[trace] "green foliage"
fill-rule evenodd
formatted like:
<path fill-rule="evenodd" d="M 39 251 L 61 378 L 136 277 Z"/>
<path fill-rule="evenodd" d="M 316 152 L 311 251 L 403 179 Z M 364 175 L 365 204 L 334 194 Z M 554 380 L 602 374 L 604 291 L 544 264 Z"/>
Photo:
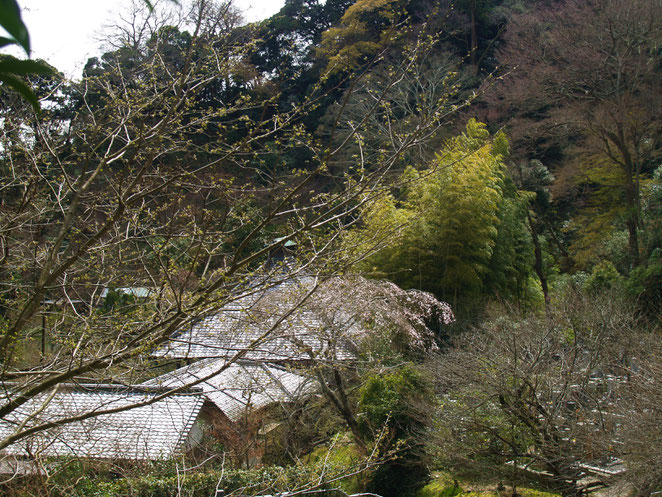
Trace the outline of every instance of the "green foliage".
<path fill-rule="evenodd" d="M 642 238 L 644 254 L 647 258 L 642 265 L 633 269 L 627 279 L 626 286 L 628 294 L 636 300 L 643 311 L 652 318 L 657 319 L 662 315 L 662 166 L 658 166 L 652 174 L 650 181 L 645 183 L 642 193 Z"/>
<path fill-rule="evenodd" d="M 122 312 L 122 309 L 124 309 L 135 304 L 136 300 L 135 296 L 129 293 L 115 290 L 111 288 L 108 292 L 101 307 L 102 312 L 108 313 L 115 310 Z"/>
<path fill-rule="evenodd" d="M 662 166 L 660 166 L 652 173 L 651 181 L 645 182 L 642 193 L 642 222 L 643 226 L 642 235 L 642 239 L 646 255 L 650 256 L 655 250 L 662 250 Z"/>
<path fill-rule="evenodd" d="M 380 437 L 379 441 L 385 454 L 392 450 L 392 458 L 378 467 L 367 486 L 368 490 L 384 496 L 412 495 L 428 478 L 429 474 L 421 448 L 421 437 L 430 423 L 431 400 L 434 396 L 429 382 L 422 373 L 411 365 L 406 365 L 390 373 L 370 376 L 359 392 L 359 417 L 362 430 L 374 438 Z"/>
<path fill-rule="evenodd" d="M 459 481 L 450 475 L 445 473 L 440 474 L 436 474 L 434 480 L 423 487 L 416 493 L 416 497 L 454 497 L 460 495 L 467 497 L 497 497 L 511 494 L 506 491 L 491 491 L 487 490 L 479 491 L 474 490 L 470 491 L 465 488 L 475 486 L 473 480 L 463 478 Z M 530 488 L 517 487 L 517 492 L 520 497 L 557 497 L 557 494 L 547 492 Z M 488 485 L 482 484 L 481 487 L 498 487 L 496 478 L 492 485 Z M 481 482 L 486 478 L 481 476 Z"/>
<path fill-rule="evenodd" d="M 650 178 L 644 171 L 637 180 L 641 193 L 640 205 L 633 208 L 628 206 L 627 198 L 628 176 L 617 160 L 597 155 L 589 155 L 580 159 L 577 170 L 572 175 L 576 196 L 575 205 L 579 207 L 565 229 L 566 234 L 573 240 L 568 250 L 575 264 L 575 269 L 587 270 L 604 260 L 610 260 L 619 272 L 626 275 L 634 264 L 633 257 L 628 244 L 630 236 L 626 228 L 628 222 L 632 222 L 633 216 L 636 220 L 636 231 L 641 243 L 639 253 L 643 261 L 661 242 L 659 226 L 662 218 L 660 206 L 660 181 L 654 171 Z"/>
<path fill-rule="evenodd" d="M 371 56 L 375 55 L 395 34 L 389 29 L 401 14 L 402 0 L 358 0 L 346 10 L 338 26 L 332 27 L 323 33 L 318 55 L 328 58 L 327 71 L 332 74 L 348 72 L 358 68 L 362 64 Z"/>
<path fill-rule="evenodd" d="M 143 0 L 143 1 L 148 8 L 148 9 L 153 10 L 154 6 L 153 2 L 150 0 Z M 179 4 L 179 0 L 168 0 L 171 2 L 175 4 Z"/>
<path fill-rule="evenodd" d="M 425 423 L 424 413 L 428 398 L 432 395 L 431 386 L 420 371 L 412 365 L 406 365 L 393 372 L 385 375 L 380 374 L 369 377 L 359 392 L 359 408 L 361 415 L 362 428 L 368 434 L 374 436 L 385 426 L 392 430 L 391 435 L 396 438 L 402 438 L 423 427 Z"/>
<path fill-rule="evenodd" d="M 626 274 L 629 272 L 631 263 L 628 248 L 628 232 L 624 228 L 623 230 L 613 231 L 610 236 L 603 241 L 602 246 L 601 253 L 604 254 L 605 259 L 613 263 L 618 272 L 622 274 Z"/>
<path fill-rule="evenodd" d="M 30 41 L 28 31 L 21 18 L 20 8 L 15 0 L 0 0 L 0 24 L 12 38 L 0 37 L 0 48 L 12 44 L 17 44 L 21 46 L 28 55 L 30 52 Z"/>
<path fill-rule="evenodd" d="M 636 300 L 640 307 L 644 311 L 653 318 L 659 320 L 662 315 L 662 250 L 656 249 L 651 256 L 645 265 L 635 268 L 631 273 L 626 283 L 626 287 L 629 294 Z"/>
<path fill-rule="evenodd" d="M 610 240 L 623 230 L 627 212 L 624 205 L 624 192 L 622 186 L 626 180 L 623 171 L 619 168 L 614 166 L 613 162 L 600 156 L 590 156 L 581 160 L 578 171 L 574 179 L 576 188 L 584 193 L 584 201 L 581 208 L 564 230 L 574 238 L 569 251 L 575 263 L 576 269 L 586 270 L 603 259 L 607 257 L 607 246 Z M 632 264 L 628 259 L 626 265 Z"/>
<path fill-rule="evenodd" d="M 354 444 L 344 442 L 346 436 L 341 433 L 334 436 L 330 445 L 316 448 L 307 458 L 307 465 L 312 466 L 323 464 L 333 472 L 339 473 L 348 468 L 355 468 L 359 466 L 362 460 L 362 456 L 360 452 Z M 361 493 L 365 487 L 365 481 L 370 475 L 369 471 L 366 473 L 358 473 L 342 479 L 338 483 L 342 490 L 348 494 Z"/>
<path fill-rule="evenodd" d="M 619 274 L 627 274 L 631 269 L 632 263 L 628 248 L 628 233 L 623 227 L 624 210 L 621 204 L 622 192 L 617 188 L 621 172 L 589 162 L 586 178 L 591 181 L 594 189 L 587 206 L 572 222 L 569 229 L 576 229 L 575 240 L 571 248 L 573 255 L 579 266 L 585 267 L 592 263 L 597 263 L 583 286 L 589 291 L 597 291 L 618 285 L 622 279 Z M 642 265 L 633 269 L 627 279 L 627 291 L 631 296 L 639 301 L 643 309 L 654 312 L 659 308 L 661 297 L 659 293 L 660 281 L 659 253 L 662 246 L 660 226 L 662 222 L 662 168 L 658 168 L 648 180 L 642 181 L 642 205 L 641 226 L 642 254 L 645 258 Z"/>
<path fill-rule="evenodd" d="M 405 288 L 417 288 L 433 292 L 441 299 L 452 302 L 455 309 L 463 302 L 491 292 L 507 296 L 518 296 L 524 293 L 532 261 L 533 246 L 525 225 L 527 197 L 519 194 L 505 177 L 504 157 L 508 154 L 508 142 L 503 132 L 491 137 L 484 124 L 472 119 L 467 123 L 466 132 L 448 141 L 431 167 L 420 171 L 410 168 L 405 172 L 401 202 L 389 196 L 365 211 L 366 227 L 360 238 L 373 241 L 375 234 L 389 229 L 397 231 L 389 245 L 366 262 L 365 268 L 378 271 Z"/>
<path fill-rule="evenodd" d="M 446 481 L 438 481 L 438 480 L 429 483 L 417 491 L 416 497 L 454 497 L 463 494 L 462 488 Z"/>
<path fill-rule="evenodd" d="M 51 66 L 41 61 L 25 60 L 21 60 L 9 55 L 3 55 L 0 61 L 0 82 L 4 84 L 0 88 L 6 87 L 16 92 L 28 102 L 29 102 L 36 112 L 40 111 L 39 99 L 29 84 L 24 78 L 24 76 L 33 74 L 44 75 L 54 75 L 55 73 Z"/>
<path fill-rule="evenodd" d="M 499 209 L 503 196 L 503 153 L 507 153 L 507 142 L 502 134 L 495 137 L 494 145 L 490 141 L 490 135 L 483 124 L 470 119 L 466 133 L 450 141 L 438 157 L 439 179 L 436 191 L 421 191 L 419 209 L 424 210 L 432 206 L 434 214 L 429 227 L 437 237 L 431 248 L 441 256 L 441 266 L 444 270 L 439 284 L 445 291 L 478 293 L 482 288 L 498 234 Z"/>
<path fill-rule="evenodd" d="M 254 51 L 251 55 L 251 60 L 259 70 L 267 74 L 276 74 L 278 79 L 287 81 L 292 87 L 283 88 L 287 98 L 300 98 L 304 95 L 296 93 L 314 82 L 313 71 L 305 71 L 313 58 L 313 52 L 319 45 L 323 32 L 331 26 L 338 24 L 346 9 L 352 2 L 348 0 L 332 0 L 322 3 L 315 0 L 287 0 L 282 8 L 278 13 L 255 26 L 255 35 L 259 39 Z"/>
<path fill-rule="evenodd" d="M 621 283 L 622 278 L 614 265 L 609 261 L 602 261 L 594 267 L 592 272 L 585 282 L 584 285 L 584 289 L 589 292 L 592 293 L 603 291 L 616 287 Z"/>
<path fill-rule="evenodd" d="M 527 200 L 526 196 L 513 191 L 511 195 L 504 197 L 498 210 L 499 227 L 492 255 L 489 262 L 487 275 L 483 282 L 491 294 L 495 294 L 505 297 L 513 297 L 520 302 L 532 299 L 528 283 L 534 263 L 534 257 L 530 232 L 524 222 L 527 215 Z"/>
<path fill-rule="evenodd" d="M 76 467 L 57 475 L 47 484 L 52 496 L 57 497 L 167 497 L 175 495 L 186 497 L 207 497 L 216 495 L 217 489 L 225 490 L 226 495 L 232 492 L 250 495 L 281 492 L 295 488 L 300 488 L 315 482 L 316 468 L 308 468 L 303 466 L 279 467 L 267 467 L 249 470 L 225 469 L 189 472 L 177 474 L 173 467 L 170 471 L 156 468 L 140 476 L 130 476 L 122 478 L 113 478 L 111 474 L 96 474 L 88 468 L 85 472 L 76 473 L 85 469 Z"/>
<path fill-rule="evenodd" d="M 8 55 L 3 55 L 0 59 L 0 81 L 3 85 L 0 88 L 7 87 L 18 93 L 31 104 L 35 112 L 40 110 L 38 98 L 28 83 L 24 80 L 25 76 L 34 74 L 43 75 L 51 75 L 56 74 L 52 67 L 42 61 L 24 60 Z M 30 44 L 29 33 L 21 18 L 20 8 L 15 0 L 0 0 L 0 26 L 5 29 L 12 38 L 0 37 L 0 48 L 10 45 L 19 45 L 29 56 L 30 52 Z"/>

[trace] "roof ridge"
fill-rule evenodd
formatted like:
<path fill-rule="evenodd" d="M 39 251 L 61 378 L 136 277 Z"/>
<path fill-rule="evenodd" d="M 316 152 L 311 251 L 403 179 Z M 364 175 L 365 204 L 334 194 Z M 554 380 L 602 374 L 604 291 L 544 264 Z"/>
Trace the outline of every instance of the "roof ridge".
<path fill-rule="evenodd" d="M 78 391 L 84 393 L 98 391 L 104 391 L 122 393 L 168 393 L 174 389 L 158 385 L 148 385 L 142 384 L 132 385 L 105 383 L 85 383 L 69 382 L 67 383 L 60 383 L 57 387 L 61 389 L 58 393 L 64 393 L 68 391 L 73 394 Z M 172 395 L 189 395 L 193 394 L 198 395 L 204 392 L 201 388 L 196 386 L 190 386 L 173 393 Z M 9 381 L 7 382 L 0 382 L 1 385 L 6 386 L 12 385 L 21 386 L 19 383 Z"/>

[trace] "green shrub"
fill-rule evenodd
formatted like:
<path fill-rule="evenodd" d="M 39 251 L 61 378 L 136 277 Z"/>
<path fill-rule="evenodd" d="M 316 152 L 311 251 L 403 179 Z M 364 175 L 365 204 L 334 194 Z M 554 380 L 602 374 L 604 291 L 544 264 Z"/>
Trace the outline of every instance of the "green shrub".
<path fill-rule="evenodd" d="M 175 495 L 183 497 L 208 497 L 216 495 L 216 489 L 222 489 L 227 493 L 239 491 L 237 495 L 251 495 L 280 492 L 294 488 L 300 488 L 317 481 L 316 468 L 309 468 L 302 466 L 292 466 L 286 468 L 274 467 L 246 470 L 221 470 L 201 471 L 177 475 L 168 470 L 164 473 L 157 471 L 144 475 L 113 479 L 111 475 L 80 475 L 75 485 L 57 485 L 54 481 L 49 488 L 51 495 L 61 497 L 168 497 Z"/>
<path fill-rule="evenodd" d="M 201 469 L 183 473 L 178 470 L 177 461 L 172 460 L 140 464 L 123 465 L 110 462 L 72 459 L 51 461 L 49 465 L 49 477 L 33 476 L 29 478 L 18 478 L 0 487 L 0 494 L 4 497 L 31 497 L 37 494 L 52 497 L 168 497 L 172 496 L 189 497 L 213 497 L 218 489 L 239 496 L 250 496 L 264 494 L 274 494 L 294 489 L 316 488 L 323 492 L 326 487 L 323 482 L 333 479 L 332 488 L 339 486 L 354 493 L 363 490 L 364 482 L 356 475 L 351 478 L 341 478 L 357 469 L 363 461 L 354 446 L 338 442 L 332 450 L 323 449 L 316 455 L 310 457 L 308 463 L 284 467 L 272 466 L 249 470 L 213 468 Z M 334 492 L 328 491 L 328 497 L 334 496 Z"/>
<path fill-rule="evenodd" d="M 429 400 L 433 395 L 430 384 L 421 372 L 412 365 L 406 365 L 393 372 L 385 375 L 377 374 L 369 377 L 359 392 L 359 408 L 361 415 L 361 427 L 367 436 L 373 436 L 387 426 L 391 431 L 392 436 L 397 439 L 403 438 L 425 427 L 427 420 L 427 414 Z"/>
<path fill-rule="evenodd" d="M 450 475 L 444 473 L 422 488 L 416 493 L 416 497 L 454 497 L 458 496 L 467 497 L 494 497 L 511 495 L 509 487 L 506 491 L 499 492 L 486 490 L 476 491 L 467 491 L 463 490 L 462 486 L 470 485 L 468 481 L 463 481 L 459 484 L 455 483 Z M 559 495 L 535 489 L 518 487 L 516 492 L 522 497 L 559 497 Z M 496 482 L 489 486 L 493 487 Z M 484 481 L 481 485 L 485 485 Z"/>
<path fill-rule="evenodd" d="M 416 492 L 416 497 L 454 497 L 463 493 L 462 488 L 446 481 L 433 481 L 423 487 Z"/>
<path fill-rule="evenodd" d="M 375 470 L 367 486 L 367 490 L 386 497 L 413 495 L 419 487 L 428 480 L 429 474 L 422 446 L 422 437 L 431 423 L 430 414 L 432 410 L 431 401 L 434 397 L 430 384 L 422 372 L 411 365 L 406 365 L 390 373 L 370 376 L 360 391 L 359 408 L 360 428 L 366 433 L 366 437 L 376 439 L 381 436 L 379 443 L 383 454 L 393 452 L 393 457 Z"/>
<path fill-rule="evenodd" d="M 584 289 L 589 292 L 594 293 L 617 287 L 621 284 L 623 279 L 614 265 L 609 261 L 602 261 L 595 266 L 591 274 L 586 280 L 584 284 Z"/>
<path fill-rule="evenodd" d="M 662 311 L 662 253 L 658 248 L 645 265 L 636 268 L 631 272 L 626 284 L 627 291 L 637 302 L 642 310 L 643 310 L 650 316 L 659 318 Z"/>
<path fill-rule="evenodd" d="M 330 447 L 326 446 L 315 449 L 307 458 L 307 465 L 312 468 L 324 466 L 326 471 L 332 472 L 336 474 L 347 473 L 351 473 L 364 461 L 364 457 L 360 453 L 355 444 L 345 442 L 344 439 L 349 438 L 339 433 L 334 439 Z M 342 479 L 337 483 L 343 491 L 348 494 L 353 494 L 362 492 L 365 488 L 366 484 L 366 480 L 370 478 L 370 472 L 360 472 L 348 477 Z"/>
<path fill-rule="evenodd" d="M 552 293 L 556 296 L 561 297 L 583 289 L 589 276 L 588 274 L 582 271 L 579 271 L 573 274 L 563 273 L 550 278 L 550 285 Z"/>

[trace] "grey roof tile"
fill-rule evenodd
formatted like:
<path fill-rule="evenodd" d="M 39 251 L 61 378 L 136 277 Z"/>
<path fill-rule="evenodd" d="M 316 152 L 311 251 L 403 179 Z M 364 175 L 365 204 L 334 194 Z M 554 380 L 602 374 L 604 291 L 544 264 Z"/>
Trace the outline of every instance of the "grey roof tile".
<path fill-rule="evenodd" d="M 95 458 L 145 460 L 164 459 L 176 454 L 183 446 L 204 402 L 203 396 L 199 392 L 174 395 L 150 404 L 98 416 L 57 426 L 18 441 L 4 449 L 5 454 L 21 456 L 73 456 Z M 25 404 L 0 421 L 0 439 L 9 436 L 19 424 L 32 416 L 26 423 L 26 427 L 48 422 L 54 422 L 84 413 L 123 408 L 155 399 L 160 392 L 156 390 L 92 385 L 63 387 L 49 399 L 46 393 Z"/>
<path fill-rule="evenodd" d="M 227 365 L 223 359 L 206 359 L 150 380 L 144 384 L 170 388 L 184 385 L 209 376 L 206 380 L 197 384 L 202 390 L 205 396 L 220 409 L 234 422 L 246 413 L 276 403 L 290 402 L 305 394 L 313 392 L 316 388 L 316 383 L 307 377 L 277 366 L 251 362 L 239 362 Z"/>
<path fill-rule="evenodd" d="M 330 358 L 343 360 L 353 358 L 348 345 L 325 333 L 325 328 L 311 314 L 299 313 L 276 325 L 276 318 L 268 317 L 263 320 L 253 319 L 235 311 L 231 312 L 225 311 L 212 316 L 208 316 L 188 330 L 183 331 L 172 337 L 167 346 L 156 354 L 172 358 L 229 358 L 240 352 L 244 352 L 242 358 L 257 361 L 303 361 Z"/>

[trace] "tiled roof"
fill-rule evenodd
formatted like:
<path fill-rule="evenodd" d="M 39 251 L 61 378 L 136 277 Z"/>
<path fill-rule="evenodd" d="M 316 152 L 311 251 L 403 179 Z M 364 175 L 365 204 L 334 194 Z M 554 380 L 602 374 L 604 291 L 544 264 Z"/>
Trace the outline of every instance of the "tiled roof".
<path fill-rule="evenodd" d="M 181 450 L 204 402 L 200 390 L 170 396 L 151 404 L 98 416 L 52 428 L 18 441 L 4 449 L 5 454 L 20 456 L 73 456 L 95 458 L 149 460 L 168 458 Z M 101 385 L 64 385 L 49 401 L 47 393 L 25 404 L 0 421 L 0 439 L 12 434 L 16 427 L 28 417 L 33 416 L 26 424 L 25 428 L 47 422 L 53 422 L 84 413 L 125 407 L 155 399 L 161 391 L 156 389 Z"/>
<path fill-rule="evenodd" d="M 258 409 L 274 403 L 290 402 L 305 394 L 312 392 L 317 387 L 311 379 L 281 367 L 251 362 L 239 362 L 229 365 L 226 369 L 215 375 L 225 364 L 224 359 L 205 359 L 151 380 L 144 384 L 170 388 L 187 384 L 199 379 L 212 375 L 212 377 L 198 384 L 206 397 L 224 412 L 229 419 L 236 422 L 247 410 Z"/>
<path fill-rule="evenodd" d="M 342 360 L 352 358 L 351 346 L 344 338 L 334 336 L 313 313 L 303 311 L 297 312 L 278 324 L 278 315 L 266 316 L 250 312 L 223 310 L 217 314 L 206 317 L 193 325 L 190 329 L 182 331 L 171 338 L 166 347 L 157 352 L 157 355 L 172 358 L 229 358 L 241 351 L 246 351 L 242 358 L 257 361 L 277 362 L 284 361 L 305 361 L 313 359 L 338 359 Z"/>
<path fill-rule="evenodd" d="M 246 351 L 242 359 L 271 362 L 321 360 L 327 359 L 346 360 L 354 357 L 354 347 L 350 340 L 351 334 L 356 332 L 357 324 L 351 317 L 335 313 L 332 323 L 304 305 L 298 309 L 295 303 L 310 284 L 309 277 L 293 281 L 287 281 L 275 287 L 248 295 L 224 307 L 215 314 L 209 315 L 194 323 L 189 329 L 181 330 L 172 337 L 168 343 L 154 354 L 161 357 L 193 359 L 233 357 L 237 352 Z"/>

